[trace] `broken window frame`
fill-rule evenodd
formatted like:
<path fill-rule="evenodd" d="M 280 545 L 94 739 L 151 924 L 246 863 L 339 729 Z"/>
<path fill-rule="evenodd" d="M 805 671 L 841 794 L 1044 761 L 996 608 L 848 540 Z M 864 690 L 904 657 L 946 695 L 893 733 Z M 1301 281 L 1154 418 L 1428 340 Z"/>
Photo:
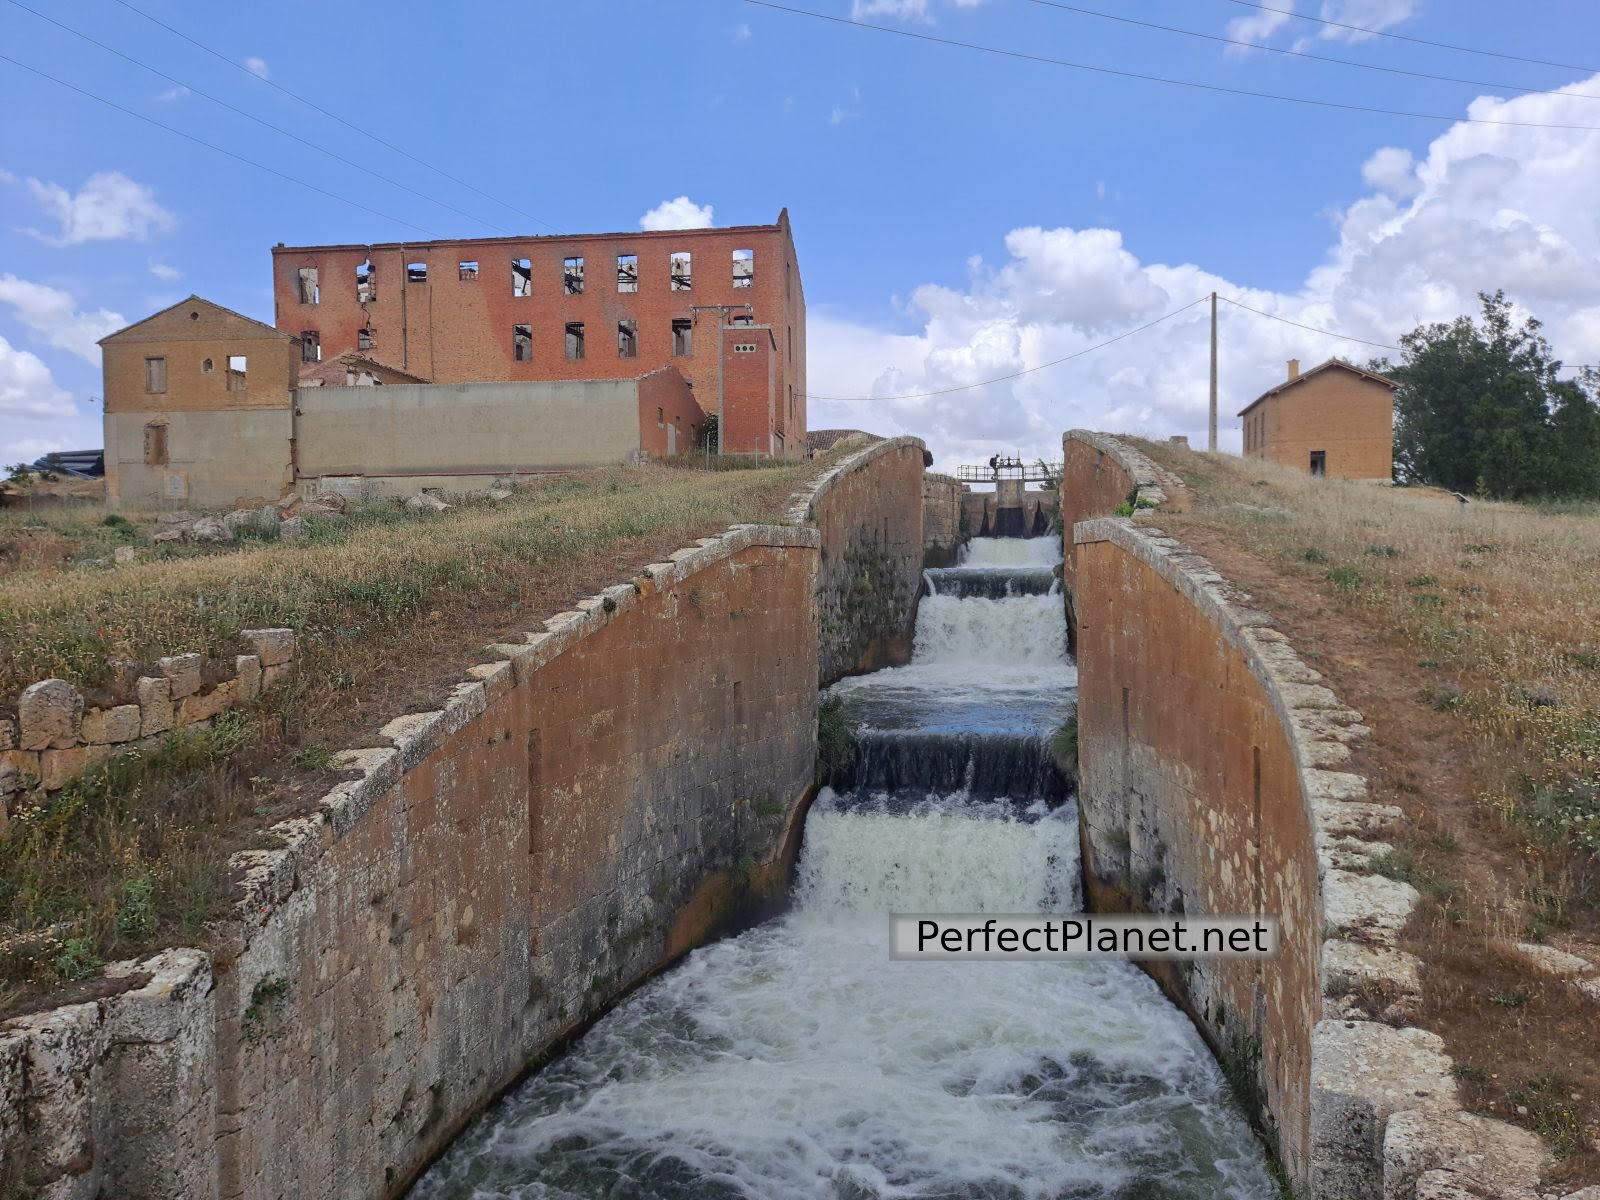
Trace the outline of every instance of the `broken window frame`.
<path fill-rule="evenodd" d="M 617 280 L 617 290 L 619 294 L 632 294 L 638 292 L 638 254 L 620 254 L 616 256 Z"/>
<path fill-rule="evenodd" d="M 301 348 L 301 362 L 306 363 L 316 363 L 321 361 L 320 334 L 315 330 L 305 330 L 300 334 Z"/>
<path fill-rule="evenodd" d="M 458 281 L 476 281 L 479 277 L 479 264 L 477 260 L 458 260 Z"/>
<path fill-rule="evenodd" d="M 357 265 L 355 272 L 356 286 L 356 298 L 359 303 L 368 303 L 376 300 L 376 288 L 375 269 L 373 263 L 368 259 Z"/>
<path fill-rule="evenodd" d="M 752 326 L 754 323 L 753 315 L 746 313 L 739 313 L 730 317 L 730 325 L 735 326 Z"/>
<path fill-rule="evenodd" d="M 320 290 L 318 282 L 318 268 L 314 266 L 303 266 L 298 268 L 298 286 L 299 302 L 304 305 L 317 305 L 320 301 Z"/>
<path fill-rule="evenodd" d="M 413 262 L 406 265 L 406 282 L 411 283 L 426 283 L 428 267 L 427 262 Z"/>
<path fill-rule="evenodd" d="M 617 327 L 618 345 L 618 358 L 623 359 L 638 358 L 638 344 L 637 321 L 633 319 L 620 319 Z"/>
<path fill-rule="evenodd" d="M 693 357 L 693 321 L 689 318 L 674 318 L 671 322 L 672 344 L 672 357 Z"/>
<path fill-rule="evenodd" d="M 678 251 L 669 253 L 670 290 L 674 292 L 692 292 L 692 251 Z"/>
<path fill-rule="evenodd" d="M 511 270 L 512 294 L 514 298 L 529 298 L 533 295 L 532 272 L 531 258 L 524 257 L 511 259 Z"/>
<path fill-rule="evenodd" d="M 585 284 L 585 258 L 581 256 L 566 257 L 563 261 L 562 276 L 564 294 L 569 296 L 583 294 Z"/>
<path fill-rule="evenodd" d="M 565 357 L 571 361 L 580 361 L 585 358 L 586 340 L 584 322 L 567 322 L 564 329 L 565 339 Z"/>
<path fill-rule="evenodd" d="M 755 256 L 753 250 L 746 249 L 742 250 L 737 249 L 732 252 L 732 285 L 736 290 L 753 287 L 755 272 Z"/>
<path fill-rule="evenodd" d="M 357 349 L 361 351 L 369 351 L 373 349 L 375 344 L 375 333 L 371 327 L 363 327 L 358 330 L 357 337 Z"/>
<path fill-rule="evenodd" d="M 147 356 L 145 360 L 145 394 L 165 394 L 168 389 L 167 361 L 165 356 Z"/>
<path fill-rule="evenodd" d="M 227 369 L 227 391 L 247 391 L 248 369 L 247 355 L 229 355 Z"/>
<path fill-rule="evenodd" d="M 512 333 L 512 356 L 514 362 L 533 362 L 532 324 L 524 323 L 513 324 Z"/>

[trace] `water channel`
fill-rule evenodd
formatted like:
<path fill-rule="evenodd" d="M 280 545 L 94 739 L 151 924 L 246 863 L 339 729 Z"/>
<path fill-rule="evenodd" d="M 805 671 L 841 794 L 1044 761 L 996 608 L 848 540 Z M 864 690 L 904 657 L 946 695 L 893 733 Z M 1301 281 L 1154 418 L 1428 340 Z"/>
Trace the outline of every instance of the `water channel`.
<path fill-rule="evenodd" d="M 1067 652 L 1056 539 L 973 539 L 958 567 L 928 571 L 911 664 L 839 682 L 833 690 L 862 729 L 854 775 L 821 795 L 809 813 L 789 911 L 771 922 L 702 949 L 625 1000 L 567 1051 L 490 1109 L 416 1185 L 416 1200 L 1165 1200 L 1269 1200 L 1276 1195 L 1261 1148 L 1230 1101 L 1218 1069 L 1186 1019 L 1130 964 L 890 962 L 887 912 L 1076 912 L 1080 875 L 1075 804 L 1051 762 L 1050 736 L 1074 708 L 1076 671 Z"/>

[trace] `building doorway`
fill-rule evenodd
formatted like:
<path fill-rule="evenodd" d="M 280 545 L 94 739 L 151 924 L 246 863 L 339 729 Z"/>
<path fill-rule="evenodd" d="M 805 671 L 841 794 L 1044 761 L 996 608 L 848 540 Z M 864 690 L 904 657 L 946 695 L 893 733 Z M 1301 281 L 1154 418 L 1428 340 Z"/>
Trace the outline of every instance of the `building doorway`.
<path fill-rule="evenodd" d="M 1321 477 L 1326 475 L 1326 451 L 1310 451 L 1310 460 L 1309 469 L 1312 476 Z"/>

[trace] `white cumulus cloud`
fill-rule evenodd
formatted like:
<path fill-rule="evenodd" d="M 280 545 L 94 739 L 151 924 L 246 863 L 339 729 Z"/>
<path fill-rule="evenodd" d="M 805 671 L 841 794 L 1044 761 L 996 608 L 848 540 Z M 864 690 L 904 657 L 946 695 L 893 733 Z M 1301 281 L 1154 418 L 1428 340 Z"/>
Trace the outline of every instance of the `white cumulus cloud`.
<path fill-rule="evenodd" d="M 684 194 L 676 198 L 663 201 L 640 217 L 640 229 L 647 231 L 710 228 L 713 223 L 713 206 L 696 204 Z"/>
<path fill-rule="evenodd" d="M 24 279 L 8 273 L 0 276 L 0 303 L 10 307 L 20 323 L 47 344 L 74 354 L 97 367 L 101 361 L 97 340 L 129 324 L 121 314 L 101 308 L 90 312 L 79 309 L 73 297 L 64 290 Z"/>
<path fill-rule="evenodd" d="M 14 347 L 5 337 L 0 337 L 0 417 L 12 418 L 43 419 L 69 415 L 73 412 L 70 397 L 56 383 L 48 367 L 34 354 Z M 15 462 L 16 458 L 3 458 L 4 463 Z"/>
<path fill-rule="evenodd" d="M 51 245 L 68 246 L 99 240 L 147 240 L 153 233 L 169 230 L 176 225 L 176 217 L 156 201 L 154 190 L 116 170 L 93 174 L 75 194 L 61 185 L 30 178 L 26 184 L 42 208 L 59 223 L 59 233 L 48 234 L 31 231 L 41 240 Z"/>
<path fill-rule="evenodd" d="M 1342 25 L 1360 27 L 1356 29 L 1324 26 L 1320 36 L 1326 39 L 1356 42 L 1369 40 L 1374 34 L 1386 31 L 1410 19 L 1418 9 L 1417 0 L 1323 0 L 1320 15 L 1325 20 L 1338 22 Z"/>
<path fill-rule="evenodd" d="M 1225 31 L 1226 36 L 1240 41 L 1253 42 L 1264 42 L 1290 22 L 1290 14 L 1295 7 L 1294 0 L 1280 0 L 1273 8 L 1253 11 L 1233 18 L 1228 22 Z M 1243 54 L 1251 52 L 1247 47 L 1229 46 L 1228 53 Z"/>
<path fill-rule="evenodd" d="M 269 71 L 268 66 L 264 59 L 256 56 L 251 56 L 242 60 L 242 65 L 253 74 L 262 79 L 269 79 Z"/>
<path fill-rule="evenodd" d="M 156 278 L 165 282 L 175 282 L 183 277 L 183 273 L 180 269 L 158 261 L 153 261 L 149 263 L 150 273 Z"/>
<path fill-rule="evenodd" d="M 1590 198 L 1600 190 L 1600 132 L 1460 124 L 1449 127 L 1417 157 L 1387 146 L 1350 165 L 1372 189 L 1335 215 L 1335 235 L 1318 264 L 1293 288 L 1275 292 L 1221 276 L 1194 262 L 1149 262 L 1119 230 L 1031 227 L 1010 230 L 999 262 L 972 261 L 959 286 L 925 285 L 911 291 L 904 328 L 888 329 L 823 308 L 809 319 L 808 390 L 816 396 L 809 409 L 812 427 L 846 426 L 923 435 L 942 462 L 979 461 L 998 450 L 1055 458 L 1062 429 L 1079 426 L 1163 436 L 1180 433 L 1203 445 L 1207 402 L 1208 323 L 1205 303 L 1146 331 L 1063 364 L 1034 370 L 1216 292 L 1288 320 L 1390 345 L 1416 325 L 1477 312 L 1476 293 L 1503 287 L 1524 312 L 1540 317 L 1558 354 L 1570 363 L 1600 363 L 1600 230 Z M 1361 363 L 1385 351 L 1287 325 L 1222 304 L 1220 386 L 1224 449 L 1239 446 L 1236 412 L 1283 377 L 1285 359 L 1299 358 L 1307 367 L 1335 355 Z M 1548 124 L 1591 125 L 1586 101 L 1561 94 L 1474 101 L 1472 117 Z M 936 396 L 895 399 L 1024 373 L 1018 378 Z M 1599 77 L 1571 86 L 1575 93 L 1600 89 Z"/>

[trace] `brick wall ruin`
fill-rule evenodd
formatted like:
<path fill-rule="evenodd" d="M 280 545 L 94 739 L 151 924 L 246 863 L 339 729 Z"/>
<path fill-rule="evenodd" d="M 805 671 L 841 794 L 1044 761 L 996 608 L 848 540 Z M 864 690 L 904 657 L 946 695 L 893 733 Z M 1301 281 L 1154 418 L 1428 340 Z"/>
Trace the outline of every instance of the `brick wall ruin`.
<path fill-rule="evenodd" d="M 1376 839 L 1403 814 L 1368 800 L 1365 779 L 1344 769 L 1352 743 L 1368 732 L 1276 630 L 1202 559 L 1152 525 L 1160 509 L 1092 519 L 1130 495 L 1182 503 L 1181 485 L 1116 438 L 1068 434 L 1062 511 L 1070 514 L 1079 678 L 1080 811 L 1088 906 L 1096 910 L 1278 917 L 1281 951 L 1274 960 L 1211 960 L 1150 966 L 1152 975 L 1187 1010 L 1232 1077 L 1254 1095 L 1255 1114 L 1293 1181 L 1315 1200 L 1428 1200 L 1468 1194 L 1533 1200 L 1545 1153 L 1532 1133 L 1461 1112 L 1449 1060 L 1437 1035 L 1404 1024 L 1420 1002 L 1419 963 L 1396 944 L 1418 895 L 1410 886 L 1366 871 L 1390 846 Z M 1373 1012 L 1372 995 L 1387 997 L 1383 1012 Z"/>

